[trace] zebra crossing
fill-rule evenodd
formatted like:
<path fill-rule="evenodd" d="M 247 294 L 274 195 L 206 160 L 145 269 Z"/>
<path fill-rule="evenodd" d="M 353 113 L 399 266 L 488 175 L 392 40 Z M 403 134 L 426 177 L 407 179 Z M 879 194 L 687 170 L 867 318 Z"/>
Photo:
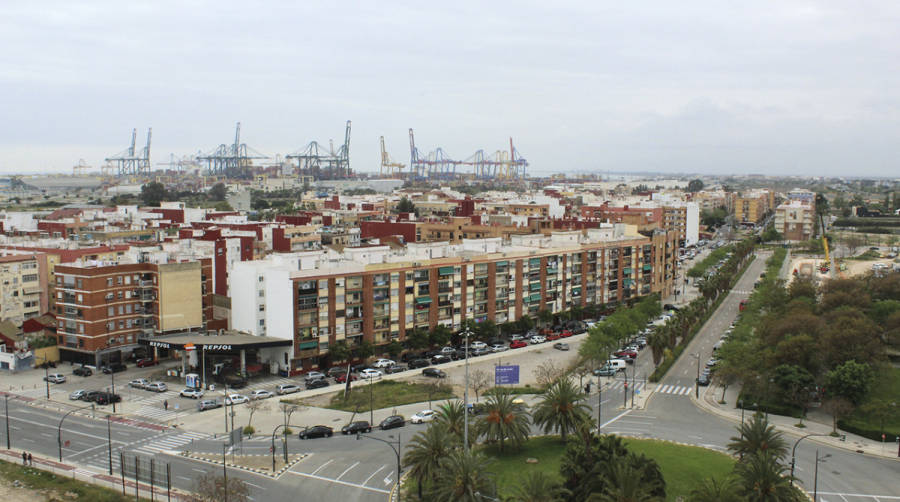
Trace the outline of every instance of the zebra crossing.
<path fill-rule="evenodd" d="M 179 451 L 179 448 L 195 440 L 208 439 L 214 436 L 208 433 L 187 431 L 176 434 L 163 435 L 158 439 L 154 439 L 135 449 L 135 451 L 152 455 L 156 453 L 167 451 Z"/>
<path fill-rule="evenodd" d="M 135 416 L 139 416 L 143 418 L 154 420 L 158 422 L 168 422 L 174 420 L 187 413 L 187 409 L 175 409 L 175 404 L 170 404 L 170 409 L 166 410 L 162 405 L 158 404 L 153 406 L 143 406 L 130 415 Z"/>
<path fill-rule="evenodd" d="M 624 388 L 626 383 L 622 380 L 617 380 L 610 383 L 604 387 L 604 391 L 614 390 Z M 637 393 L 641 392 L 645 385 L 645 383 L 639 381 L 634 384 L 634 389 Z M 629 380 L 628 384 L 629 390 L 630 392 L 632 389 L 632 384 Z"/>
<path fill-rule="evenodd" d="M 688 395 L 694 390 L 693 386 L 666 385 L 665 385 L 662 385 L 656 389 L 657 394 L 658 393 L 674 395 Z"/>

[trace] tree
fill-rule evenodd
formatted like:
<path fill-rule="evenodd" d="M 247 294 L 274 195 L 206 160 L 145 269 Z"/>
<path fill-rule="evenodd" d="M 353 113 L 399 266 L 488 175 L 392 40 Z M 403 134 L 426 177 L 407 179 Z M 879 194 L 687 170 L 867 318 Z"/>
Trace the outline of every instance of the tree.
<path fill-rule="evenodd" d="M 228 211 L 233 211 L 233 207 L 226 201 L 220 201 L 215 204 L 214 209 L 217 211 L 227 212 Z"/>
<path fill-rule="evenodd" d="M 664 502 L 665 496 L 661 497 L 655 493 L 656 486 L 646 482 L 642 471 L 631 462 L 618 461 L 605 464 L 606 477 L 608 481 L 601 494 L 592 494 L 587 500 L 591 502 L 595 501 L 602 502 Z"/>
<path fill-rule="evenodd" d="M 385 348 L 385 349 L 391 358 L 395 358 L 400 355 L 403 350 L 402 345 L 397 341 L 393 339 Z"/>
<path fill-rule="evenodd" d="M 211 200 L 216 201 L 224 201 L 227 195 L 227 189 L 223 183 L 218 183 L 209 189 L 208 195 Z"/>
<path fill-rule="evenodd" d="M 351 355 L 350 350 L 345 340 L 340 340 L 329 346 L 329 355 L 333 363 L 334 362 L 345 361 L 349 359 Z"/>
<path fill-rule="evenodd" d="M 421 349 L 429 346 L 429 338 L 428 333 L 421 329 L 417 328 L 407 333 L 406 340 L 409 347 L 413 349 Z"/>
<path fill-rule="evenodd" d="M 738 485 L 732 477 L 726 477 L 719 481 L 714 478 L 708 478 L 704 480 L 702 484 L 693 490 L 688 498 L 688 502 L 743 502 L 740 494 Z"/>
<path fill-rule="evenodd" d="M 790 476 L 786 474 L 788 468 L 779 461 L 779 457 L 769 452 L 759 451 L 747 456 L 735 469 L 742 494 L 747 502 L 798 502 L 802 499 L 800 493 L 790 486 Z"/>
<path fill-rule="evenodd" d="M 253 198 L 251 201 L 251 209 L 258 211 L 270 209 L 271 206 L 267 200 L 262 198 Z"/>
<path fill-rule="evenodd" d="M 558 502 L 562 500 L 565 490 L 549 476 L 545 472 L 538 471 L 521 476 L 516 484 L 511 498 L 511 502 Z"/>
<path fill-rule="evenodd" d="M 870 387 L 874 380 L 874 375 L 870 365 L 863 363 L 858 363 L 854 360 L 850 360 L 830 371 L 826 375 L 826 391 L 829 396 L 834 396 L 843 398 L 855 405 L 859 404 L 868 392 Z"/>
<path fill-rule="evenodd" d="M 268 405 L 266 401 L 260 400 L 251 400 L 246 403 L 245 408 L 248 412 L 248 422 L 247 427 L 252 427 L 252 418 L 254 414 L 258 411 L 263 411 L 268 409 Z"/>
<path fill-rule="evenodd" d="M 564 442 L 569 431 L 575 431 L 580 424 L 589 419 L 590 409 L 582 400 L 586 397 L 574 384 L 569 378 L 560 378 L 551 385 L 541 397 L 540 402 L 533 408 L 532 417 L 534 424 L 543 428 L 544 434 L 553 431 L 559 433 Z"/>
<path fill-rule="evenodd" d="M 852 402 L 842 397 L 832 397 L 826 399 L 822 404 L 822 408 L 828 413 L 832 415 L 833 421 L 833 429 L 832 434 L 837 435 L 837 423 L 840 419 L 845 417 L 852 413 L 855 408 Z"/>
<path fill-rule="evenodd" d="M 466 411 L 463 401 L 457 400 L 448 401 L 438 406 L 435 419 L 435 423 L 445 428 L 449 434 L 455 437 L 458 442 L 462 445 L 463 441 L 465 426 L 464 426 Z M 473 444 L 474 426 L 470 431 L 469 445 Z"/>
<path fill-rule="evenodd" d="M 450 341 L 451 333 L 450 329 L 443 325 L 438 325 L 429 333 L 428 340 L 432 346 L 444 346 Z"/>
<path fill-rule="evenodd" d="M 542 387 L 547 388 L 564 374 L 564 369 L 558 366 L 551 360 L 547 360 L 536 367 L 533 371 L 537 384 Z"/>
<path fill-rule="evenodd" d="M 778 458 L 784 457 L 787 453 L 788 446 L 781 433 L 776 430 L 758 411 L 751 419 L 736 428 L 741 433 L 741 437 L 732 437 L 728 449 L 744 458 L 759 452 L 769 453 Z"/>
<path fill-rule="evenodd" d="M 211 471 L 194 478 L 192 492 L 189 496 L 189 502 L 219 502 L 227 497 L 228 501 L 241 502 L 246 502 L 250 501 L 250 489 L 246 482 L 236 477 L 229 477 L 227 481 L 227 488 L 224 476 L 219 476 Z"/>
<path fill-rule="evenodd" d="M 484 436 L 488 442 L 499 442 L 499 451 L 503 452 L 507 440 L 516 446 L 527 440 L 529 433 L 529 417 L 523 404 L 513 403 L 514 399 L 509 390 L 501 388 L 490 396 L 485 407 L 486 415 L 479 418 L 477 425 L 479 436 Z"/>
<path fill-rule="evenodd" d="M 542 309 L 538 311 L 538 319 L 541 326 L 546 326 L 550 324 L 553 320 L 553 314 L 550 310 L 546 309 Z"/>
<path fill-rule="evenodd" d="M 773 226 L 769 226 L 762 234 L 760 237 L 763 242 L 768 242 L 783 241 L 783 235 L 776 230 Z"/>
<path fill-rule="evenodd" d="M 370 342 L 366 341 L 362 341 L 359 345 L 354 348 L 353 351 L 358 358 L 365 360 L 372 356 L 374 353 L 374 347 Z"/>
<path fill-rule="evenodd" d="M 413 202 L 407 197 L 403 196 L 397 204 L 396 207 L 396 211 L 399 213 L 416 213 L 416 208 Z"/>
<path fill-rule="evenodd" d="M 776 385 L 779 389 L 782 399 L 798 406 L 802 409 L 800 420 L 801 425 L 806 413 L 810 399 L 810 394 L 814 389 L 814 377 L 805 369 L 795 365 L 789 365 L 786 364 L 777 366 L 774 370 L 774 380 Z"/>
<path fill-rule="evenodd" d="M 141 188 L 141 194 L 140 196 L 145 206 L 159 206 L 161 201 L 165 200 L 167 196 L 167 192 L 165 187 L 162 183 L 156 182 L 145 183 Z"/>
<path fill-rule="evenodd" d="M 516 323 L 518 324 L 518 328 L 522 333 L 526 332 L 534 327 L 534 322 L 529 315 L 522 315 Z"/>
<path fill-rule="evenodd" d="M 613 435 L 605 435 L 599 436 L 593 433 L 589 423 L 584 423 L 569 439 L 561 461 L 560 472 L 564 480 L 563 487 L 567 490 L 565 499 L 572 502 L 581 502 L 587 500 L 621 500 L 617 496 L 627 494 L 629 489 L 626 485 L 621 473 L 616 473 L 611 470 L 612 466 L 628 465 L 629 475 L 637 479 L 650 492 L 636 492 L 642 497 L 635 500 L 664 500 L 666 496 L 664 479 L 656 462 L 642 455 L 635 455 L 628 451 L 620 437 Z M 602 498 L 605 496 L 612 496 L 615 498 Z M 617 487 L 622 488 L 616 492 Z"/>
<path fill-rule="evenodd" d="M 419 500 L 423 500 L 423 488 L 431 483 L 438 475 L 441 469 L 441 461 L 457 446 L 452 436 L 444 427 L 431 425 L 424 431 L 417 433 L 408 444 L 403 459 L 403 465 L 410 468 L 409 475 L 417 482 Z"/>
<path fill-rule="evenodd" d="M 885 421 L 894 416 L 897 411 L 897 404 L 894 402 L 889 402 L 883 399 L 873 399 L 873 400 L 861 406 L 860 410 L 879 423 L 879 431 L 883 436 Z"/>
<path fill-rule="evenodd" d="M 700 191 L 704 189 L 704 184 L 702 180 L 698 179 L 694 179 L 689 182 L 687 186 L 687 192 L 695 193 Z"/>
<path fill-rule="evenodd" d="M 439 502 L 481 502 L 492 499 L 496 494 L 496 486 L 489 472 L 489 459 L 482 454 L 459 449 L 454 449 L 440 463 L 440 470 L 434 482 L 434 488 L 430 499 Z"/>
<path fill-rule="evenodd" d="M 476 403 L 479 399 L 479 393 L 489 387 L 492 382 L 491 375 L 486 371 L 482 369 L 475 370 L 470 376 L 469 381 L 470 387 L 476 392 Z"/>

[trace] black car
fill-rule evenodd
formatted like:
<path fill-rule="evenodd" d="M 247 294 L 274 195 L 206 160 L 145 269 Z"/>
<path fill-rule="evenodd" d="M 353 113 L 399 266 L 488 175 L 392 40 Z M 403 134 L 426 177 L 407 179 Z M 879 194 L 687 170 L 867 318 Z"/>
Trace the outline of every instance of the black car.
<path fill-rule="evenodd" d="M 663 306 L 663 310 L 668 311 L 679 311 L 679 308 L 672 304 L 666 304 Z"/>
<path fill-rule="evenodd" d="M 429 367 L 422 370 L 422 375 L 429 377 L 436 378 L 446 378 L 447 374 L 444 371 L 437 368 L 433 368 Z"/>
<path fill-rule="evenodd" d="M 406 426 L 405 425 L 406 422 L 404 417 L 400 415 L 393 415 L 384 419 L 379 425 L 380 429 L 384 430 Z"/>
<path fill-rule="evenodd" d="M 413 360 L 422 358 L 423 354 L 419 352 L 411 352 L 413 351 L 402 354 L 400 360 L 403 362 L 409 363 Z"/>
<path fill-rule="evenodd" d="M 342 434 L 346 435 L 351 434 L 355 434 L 361 432 L 371 432 L 372 428 L 368 421 L 355 421 L 341 428 Z"/>
<path fill-rule="evenodd" d="M 441 354 L 436 354 L 438 355 L 434 355 L 431 359 L 431 363 L 434 364 L 439 364 L 451 362 L 452 360 L 449 356 Z"/>
<path fill-rule="evenodd" d="M 427 359 L 414 359 L 409 362 L 409 368 L 412 369 L 423 368 L 431 365 L 430 361 Z"/>
<path fill-rule="evenodd" d="M 397 373 L 405 371 L 409 369 L 408 365 L 403 365 L 395 364 L 395 365 L 387 367 L 383 369 L 384 373 L 389 374 Z"/>
<path fill-rule="evenodd" d="M 355 365 L 351 366 L 351 372 L 353 373 L 357 373 L 365 369 L 370 368 L 370 365 L 366 364 L 358 364 L 360 365 Z"/>
<path fill-rule="evenodd" d="M 73 373 L 74 375 L 86 377 L 90 376 L 93 374 L 92 369 L 84 366 L 74 368 Z"/>
<path fill-rule="evenodd" d="M 112 403 L 116 403 L 121 402 L 122 399 L 120 395 L 107 392 L 100 392 L 95 399 L 96 404 L 101 405 L 106 405 Z"/>
<path fill-rule="evenodd" d="M 708 374 L 705 373 L 700 375 L 701 376 L 697 378 L 697 383 L 701 386 L 708 386 L 710 383 L 710 379 Z"/>
<path fill-rule="evenodd" d="M 95 402 L 98 396 L 103 393 L 102 391 L 92 390 L 93 391 L 88 391 L 83 394 L 80 399 L 84 401 L 93 402 Z"/>
<path fill-rule="evenodd" d="M 315 379 L 313 380 L 307 381 L 306 385 L 306 389 L 313 389 L 327 387 L 329 384 L 327 380 L 323 379 Z"/>
<path fill-rule="evenodd" d="M 330 427 L 322 425 L 318 425 L 307 428 L 298 433 L 300 439 L 316 438 L 327 437 L 331 437 L 333 434 L 333 429 Z"/>
<path fill-rule="evenodd" d="M 119 363 L 113 363 L 103 367 L 101 371 L 105 374 L 115 373 L 122 372 L 126 371 L 127 367 L 125 364 Z"/>

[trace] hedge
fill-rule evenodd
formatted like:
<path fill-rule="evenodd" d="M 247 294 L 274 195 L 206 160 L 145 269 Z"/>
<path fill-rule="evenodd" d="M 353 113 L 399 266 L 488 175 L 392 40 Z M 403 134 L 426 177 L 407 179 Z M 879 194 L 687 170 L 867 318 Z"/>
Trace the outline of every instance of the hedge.
<path fill-rule="evenodd" d="M 873 440 L 878 441 L 882 440 L 881 436 L 882 432 L 880 429 L 873 429 L 857 426 L 846 420 L 842 419 L 837 421 L 837 424 L 839 429 L 843 431 L 858 435 Z M 884 431 L 886 435 L 886 442 L 894 443 L 899 435 L 898 431 L 893 431 L 886 427 Z"/>

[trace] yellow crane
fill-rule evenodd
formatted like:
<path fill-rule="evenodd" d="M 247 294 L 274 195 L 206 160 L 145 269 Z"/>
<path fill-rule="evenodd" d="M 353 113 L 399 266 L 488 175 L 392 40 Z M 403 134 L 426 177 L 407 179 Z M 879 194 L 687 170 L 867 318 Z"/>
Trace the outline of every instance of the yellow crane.
<path fill-rule="evenodd" d="M 830 260 L 830 255 L 828 241 L 826 235 L 826 230 L 823 217 L 820 213 L 819 216 L 822 234 L 821 237 L 824 251 L 825 255 L 825 262 L 820 268 L 820 272 L 824 274 L 829 272 L 831 263 Z"/>
<path fill-rule="evenodd" d="M 406 167 L 406 165 L 398 162 L 393 162 L 388 152 L 386 151 L 384 137 L 380 136 L 381 158 L 381 167 L 380 171 L 381 175 L 384 175 L 393 177 L 398 176 L 402 177 L 403 171 Z"/>
<path fill-rule="evenodd" d="M 87 174 L 92 167 L 93 166 L 88 165 L 84 159 L 79 159 L 78 163 L 73 166 L 73 176 L 79 176 Z"/>

